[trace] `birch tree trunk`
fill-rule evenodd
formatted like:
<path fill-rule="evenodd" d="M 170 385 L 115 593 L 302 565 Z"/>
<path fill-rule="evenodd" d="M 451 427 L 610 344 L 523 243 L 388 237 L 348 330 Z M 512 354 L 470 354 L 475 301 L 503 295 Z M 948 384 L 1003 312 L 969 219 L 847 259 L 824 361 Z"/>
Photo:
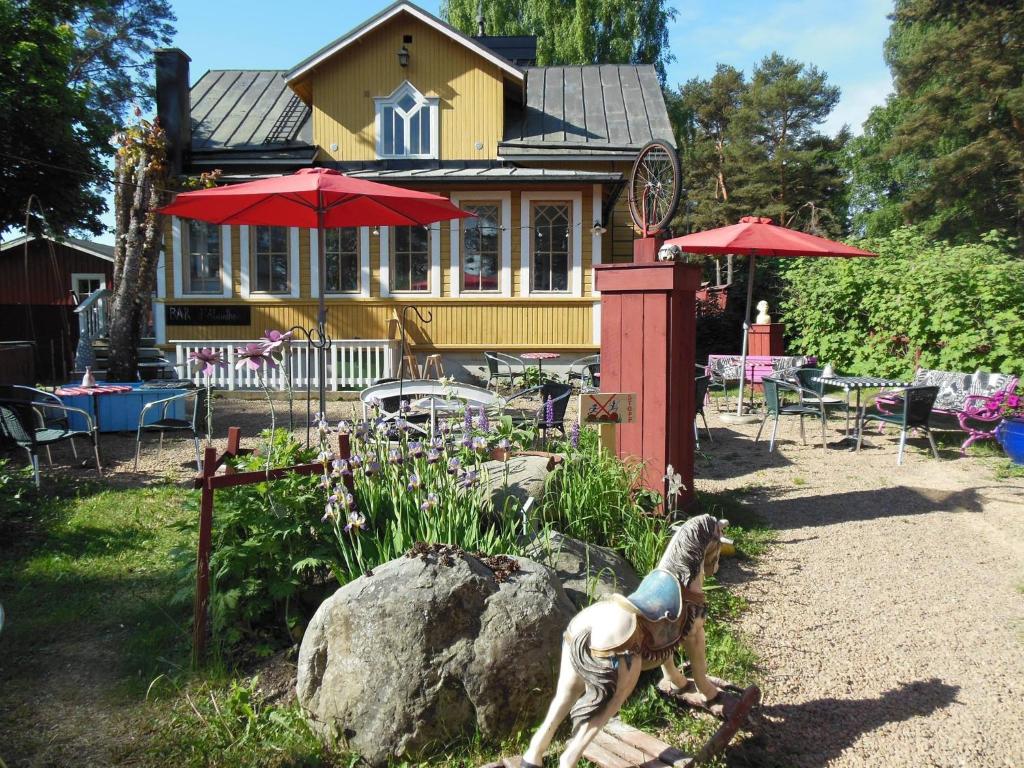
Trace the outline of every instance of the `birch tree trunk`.
<path fill-rule="evenodd" d="M 137 379 L 138 348 L 155 284 L 162 233 L 162 216 L 156 211 L 165 201 L 167 194 L 166 138 L 160 126 L 141 119 L 139 125 L 125 130 L 116 137 L 120 145 L 115 160 L 115 238 L 113 288 L 110 302 L 108 332 L 110 349 L 107 378 L 112 381 L 133 381 Z"/>

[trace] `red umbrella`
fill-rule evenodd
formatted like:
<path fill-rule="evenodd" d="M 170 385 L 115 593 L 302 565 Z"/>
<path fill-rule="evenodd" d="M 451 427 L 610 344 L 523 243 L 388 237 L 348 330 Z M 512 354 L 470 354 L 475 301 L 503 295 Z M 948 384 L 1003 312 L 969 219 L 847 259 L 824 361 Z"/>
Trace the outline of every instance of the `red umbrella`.
<path fill-rule="evenodd" d="M 439 221 L 474 216 L 453 205 L 449 199 L 436 195 L 348 177 L 333 169 L 307 168 L 293 174 L 215 188 L 180 193 L 172 203 L 160 209 L 161 213 L 219 224 L 305 227 L 318 229 L 319 297 L 318 332 L 322 346 L 318 349 L 320 370 L 320 406 L 323 413 L 325 397 L 325 329 L 326 311 L 324 302 L 325 256 L 324 228 L 362 226 L 426 225 Z"/>
<path fill-rule="evenodd" d="M 674 247 L 684 252 L 692 253 L 745 255 L 749 257 L 748 283 L 741 357 L 740 384 L 741 395 L 738 400 L 737 413 L 741 413 L 747 348 L 747 337 L 749 332 L 755 262 L 757 257 L 874 257 L 876 254 L 824 238 L 775 225 L 769 218 L 748 216 L 742 218 L 738 224 L 705 231 L 667 240 L 662 247 Z"/>

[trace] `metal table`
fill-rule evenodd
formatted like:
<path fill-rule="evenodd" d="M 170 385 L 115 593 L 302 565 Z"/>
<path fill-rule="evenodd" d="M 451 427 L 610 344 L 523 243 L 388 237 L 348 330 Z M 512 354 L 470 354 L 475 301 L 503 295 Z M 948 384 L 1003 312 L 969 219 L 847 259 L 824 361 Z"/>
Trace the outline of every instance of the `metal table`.
<path fill-rule="evenodd" d="M 852 436 L 850 430 L 850 391 L 856 391 L 856 402 L 855 411 L 857 415 L 855 423 L 859 424 L 861 409 L 861 390 L 869 388 L 879 388 L 896 389 L 910 387 L 910 382 L 879 377 L 865 376 L 834 376 L 819 376 L 811 379 L 816 383 L 843 389 L 846 393 L 847 407 L 846 425 L 844 439 L 857 438 L 856 430 Z"/>

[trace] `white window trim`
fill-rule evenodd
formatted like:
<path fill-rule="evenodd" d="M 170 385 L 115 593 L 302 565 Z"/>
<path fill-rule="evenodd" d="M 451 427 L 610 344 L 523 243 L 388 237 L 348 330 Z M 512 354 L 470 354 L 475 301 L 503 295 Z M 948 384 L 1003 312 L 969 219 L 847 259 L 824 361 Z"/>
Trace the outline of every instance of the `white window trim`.
<path fill-rule="evenodd" d="M 454 206 L 461 207 L 461 202 L 482 201 L 500 201 L 501 214 L 499 288 L 497 292 L 485 292 L 469 291 L 465 292 L 467 296 L 486 298 L 495 296 L 512 297 L 512 277 L 511 270 L 512 256 L 511 233 L 512 222 L 511 203 L 511 192 L 477 191 L 451 192 L 450 199 Z M 464 219 L 451 219 L 450 253 L 451 259 L 450 293 L 454 297 L 462 296 L 461 282 L 462 276 L 461 249 L 462 245 L 461 226 Z"/>
<path fill-rule="evenodd" d="M 596 274 L 594 267 L 602 263 L 602 255 L 603 237 L 601 233 L 591 231 L 592 244 L 591 267 L 591 295 L 599 297 L 600 293 L 596 288 Z M 594 223 L 607 227 L 602 220 L 603 210 L 603 193 L 601 184 L 594 184 L 592 188 L 592 214 Z"/>
<path fill-rule="evenodd" d="M 239 227 L 240 263 L 240 292 L 242 298 L 252 298 L 264 301 L 279 301 L 301 297 L 301 286 L 299 234 L 299 227 L 289 227 L 288 247 L 289 251 L 289 272 L 290 293 L 269 293 L 252 291 L 250 285 L 250 264 L 251 242 L 252 235 L 250 226 L 243 225 Z"/>
<path fill-rule="evenodd" d="M 166 252 L 162 247 L 158 257 L 156 293 L 153 302 L 153 309 L 154 331 L 156 343 L 163 344 L 167 342 L 165 310 L 164 306 L 167 293 L 165 265 L 166 265 Z"/>
<path fill-rule="evenodd" d="M 526 297 L 563 297 L 567 296 L 580 297 L 582 293 L 582 193 L 569 191 L 545 191 L 541 192 L 523 192 L 521 198 L 521 236 L 520 295 Z M 532 211 L 532 203 L 538 201 L 569 201 L 571 205 L 571 229 L 570 236 L 572 245 L 568 291 L 533 291 L 531 277 Z"/>
<path fill-rule="evenodd" d="M 75 290 L 78 279 L 99 280 L 101 290 L 108 287 L 106 283 L 106 276 L 104 273 L 82 272 L 75 272 L 70 274 L 71 286 L 71 290 Z"/>
<path fill-rule="evenodd" d="M 358 292 L 335 292 L 325 291 L 325 298 L 345 299 L 370 297 L 370 249 L 369 245 L 370 229 L 366 227 L 359 227 L 358 240 L 358 253 L 360 268 L 360 287 Z M 310 249 L 309 253 L 310 263 L 310 275 L 311 281 L 310 292 L 311 298 L 319 298 L 319 273 L 318 242 L 319 234 L 317 229 L 310 229 Z"/>
<path fill-rule="evenodd" d="M 380 159 L 437 159 L 439 155 L 439 97 L 427 97 L 420 93 L 407 79 L 401 84 L 389 95 L 385 97 L 375 97 L 375 117 L 374 121 L 376 157 Z M 426 107 L 430 122 L 430 153 L 410 154 L 386 154 L 382 153 L 383 137 L 381 126 L 381 111 L 383 107 L 390 106 L 398 110 L 397 103 L 407 93 Z"/>
<path fill-rule="evenodd" d="M 392 291 L 390 280 L 390 244 L 392 227 L 381 227 L 379 239 L 380 251 L 380 285 L 381 297 L 440 297 L 441 291 L 440 222 L 435 222 L 429 226 L 430 274 L 429 278 L 430 288 L 427 292 L 415 291 Z"/>
<path fill-rule="evenodd" d="M 182 220 L 177 217 L 172 217 L 172 265 L 174 298 L 204 299 L 232 298 L 232 234 L 230 225 L 221 225 L 220 230 L 221 258 L 221 273 L 222 291 L 218 293 L 193 293 L 184 291 L 186 266 L 183 253 L 183 233 Z"/>

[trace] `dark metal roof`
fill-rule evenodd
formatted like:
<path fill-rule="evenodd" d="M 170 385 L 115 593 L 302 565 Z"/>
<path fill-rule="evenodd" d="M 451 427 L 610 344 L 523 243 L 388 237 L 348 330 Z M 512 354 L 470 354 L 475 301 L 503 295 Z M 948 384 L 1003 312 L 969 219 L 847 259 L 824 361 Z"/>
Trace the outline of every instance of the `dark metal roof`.
<path fill-rule="evenodd" d="M 498 146 L 501 157 L 565 156 L 572 155 L 635 156 L 635 151 L 654 138 L 664 139 L 674 146 L 673 133 L 655 67 L 648 65 L 594 65 L 590 66 L 559 66 L 531 68 L 526 71 L 526 104 L 520 115 L 507 116 L 503 143 Z"/>
<path fill-rule="evenodd" d="M 287 85 L 281 70 L 209 70 L 190 89 L 193 152 L 280 147 L 310 146 L 312 141 L 310 110 Z"/>
<path fill-rule="evenodd" d="M 531 35 L 507 36 L 485 36 L 474 37 L 473 39 L 519 67 L 531 67 L 536 65 L 536 52 L 537 44 L 536 37 Z"/>
<path fill-rule="evenodd" d="M 407 183 L 422 182 L 492 183 L 496 181 L 504 183 L 520 183 L 542 181 L 580 184 L 620 182 L 623 174 L 617 172 L 592 171 L 569 169 L 528 168 L 500 164 L 416 161 L 381 161 L 379 162 L 323 163 L 322 166 L 334 168 L 350 176 L 384 182 L 390 181 Z M 233 174 L 229 172 L 220 178 L 222 182 L 236 182 L 281 175 L 273 172 Z"/>
<path fill-rule="evenodd" d="M 46 236 L 23 235 L 15 239 L 0 244 L 0 252 L 23 245 L 26 241 L 30 242 L 40 239 L 49 241 L 67 246 L 108 261 L 113 261 L 114 255 L 114 246 L 107 244 L 71 237 L 58 238 Z"/>

